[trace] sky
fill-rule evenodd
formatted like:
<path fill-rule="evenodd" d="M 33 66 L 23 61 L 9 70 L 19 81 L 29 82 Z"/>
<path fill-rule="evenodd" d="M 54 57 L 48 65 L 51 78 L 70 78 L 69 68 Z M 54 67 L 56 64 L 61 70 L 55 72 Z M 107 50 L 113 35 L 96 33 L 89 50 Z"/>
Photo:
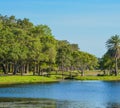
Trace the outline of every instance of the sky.
<path fill-rule="evenodd" d="M 116 34 L 120 35 L 120 0 L 1 0 L 0 3 L 0 14 L 3 15 L 7 15 L 9 16 L 13 15 L 17 17 L 15 18 L 27 18 L 36 25 L 43 24 L 45 24 L 49 26 L 52 30 L 52 32 L 55 38 L 59 40 L 67 40 L 71 43 L 75 43 L 79 45 L 80 50 L 83 51 L 90 53 L 98 57 L 102 57 L 108 49 L 105 46 L 105 42 L 112 36 Z"/>

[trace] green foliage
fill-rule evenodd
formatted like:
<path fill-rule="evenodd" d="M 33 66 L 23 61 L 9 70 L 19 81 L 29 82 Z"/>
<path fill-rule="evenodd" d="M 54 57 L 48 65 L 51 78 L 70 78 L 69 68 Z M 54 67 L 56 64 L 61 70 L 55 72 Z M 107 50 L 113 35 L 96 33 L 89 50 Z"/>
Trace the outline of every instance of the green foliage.
<path fill-rule="evenodd" d="M 74 59 L 73 60 L 73 67 L 74 65 L 77 69 L 78 68 L 79 71 L 80 69 L 82 73 L 82 77 L 84 74 L 84 70 L 90 69 L 88 70 L 96 68 L 98 64 L 98 60 L 95 56 L 88 53 L 79 51 L 74 51 L 76 52 L 72 52 L 74 53 L 72 54 Z"/>
<path fill-rule="evenodd" d="M 117 77 L 118 73 L 118 60 L 120 57 L 120 39 L 119 35 L 114 35 L 116 36 L 113 36 L 109 39 L 107 40 L 106 45 L 108 49 L 107 53 L 111 56 L 111 59 L 114 58 L 115 68 L 115 74 Z"/>
<path fill-rule="evenodd" d="M 103 70 L 108 70 L 113 68 L 114 67 L 113 58 L 112 60 L 110 56 L 107 52 L 100 60 L 99 62 L 100 66 L 100 69 Z"/>
<path fill-rule="evenodd" d="M 55 39 L 53 35 L 52 34 L 51 29 L 46 25 L 35 25 L 26 18 L 22 19 L 16 19 L 14 15 L 9 17 L 0 15 L 0 60 L 1 70 L 2 68 L 4 73 L 10 72 L 14 72 L 12 73 L 15 74 L 18 72 L 22 74 L 27 72 L 30 71 L 34 72 L 34 76 L 37 72 L 38 75 L 42 75 L 42 72 L 49 72 L 52 70 L 65 70 L 63 71 L 71 70 L 77 68 L 86 70 L 87 68 L 92 69 L 92 68 L 96 68 L 97 64 L 97 60 L 96 57 L 90 54 L 80 51 L 79 52 L 78 44 L 70 44 L 68 41 L 64 40 L 60 41 Z"/>
<path fill-rule="evenodd" d="M 71 56 L 72 50 L 70 47 L 70 43 L 66 41 L 58 41 L 58 46 L 57 51 L 56 62 L 58 65 L 58 67 L 59 65 L 62 70 L 64 69 L 62 68 L 69 67 L 71 66 L 72 54 Z"/>

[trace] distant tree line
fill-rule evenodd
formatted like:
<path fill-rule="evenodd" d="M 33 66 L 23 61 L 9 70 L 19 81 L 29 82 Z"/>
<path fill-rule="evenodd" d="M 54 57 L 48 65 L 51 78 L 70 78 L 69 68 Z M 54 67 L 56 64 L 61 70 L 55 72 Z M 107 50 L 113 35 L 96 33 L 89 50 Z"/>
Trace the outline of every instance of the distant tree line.
<path fill-rule="evenodd" d="M 42 72 L 47 72 L 49 75 L 49 72 L 54 71 L 63 71 L 61 72 L 67 71 L 71 71 L 75 70 L 80 71 L 80 72 L 82 76 L 84 75 L 84 71 L 88 69 L 96 69 L 98 65 L 98 59 L 93 55 L 86 52 L 80 51 L 78 44 L 72 44 L 65 40 L 57 40 L 53 35 L 50 28 L 46 25 L 35 25 L 26 18 L 22 19 L 16 19 L 14 15 L 9 17 L 0 15 L 0 70 L 5 74 L 11 73 L 14 75 L 18 73 L 22 75 L 25 73 L 33 72 L 33 75 L 41 75 L 44 73 Z"/>

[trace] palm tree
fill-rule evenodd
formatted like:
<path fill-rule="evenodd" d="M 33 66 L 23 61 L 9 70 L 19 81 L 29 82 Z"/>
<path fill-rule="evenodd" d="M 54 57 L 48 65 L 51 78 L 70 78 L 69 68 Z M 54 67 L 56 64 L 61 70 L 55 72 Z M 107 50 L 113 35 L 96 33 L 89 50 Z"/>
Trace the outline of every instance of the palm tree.
<path fill-rule="evenodd" d="M 115 76 L 119 75 L 118 74 L 118 67 L 117 62 L 120 57 L 120 39 L 119 35 L 115 35 L 113 36 L 109 39 L 108 40 L 106 43 L 107 49 L 108 47 L 108 52 L 112 58 L 113 57 L 115 60 Z"/>

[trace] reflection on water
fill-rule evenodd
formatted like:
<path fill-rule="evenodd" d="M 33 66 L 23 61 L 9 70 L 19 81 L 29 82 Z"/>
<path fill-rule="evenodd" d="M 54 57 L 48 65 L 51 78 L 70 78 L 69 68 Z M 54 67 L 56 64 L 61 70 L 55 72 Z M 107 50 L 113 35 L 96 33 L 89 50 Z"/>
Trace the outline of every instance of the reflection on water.
<path fill-rule="evenodd" d="M 44 99 L 29 99 L 15 98 L 4 98 L 0 99 L 0 108 L 58 108 L 56 106 L 56 102 L 54 100 Z"/>
<path fill-rule="evenodd" d="M 94 104 L 94 103 L 85 102 L 77 101 L 79 102 L 75 101 L 62 101 L 46 99 L 32 99 L 28 98 L 30 99 L 26 98 L 27 99 L 23 98 L 0 98 L 0 108 L 120 108 L 120 104 L 118 103 L 109 103 L 102 105 L 104 104 L 99 105 L 99 106 Z"/>
<path fill-rule="evenodd" d="M 120 82 L 113 82 L 95 81 L 64 81 L 64 82 L 49 84 L 36 84 L 18 85 L 6 87 L 0 87 L 0 108 L 44 108 L 120 108 Z"/>
<path fill-rule="evenodd" d="M 120 104 L 118 103 L 108 103 L 106 107 L 107 108 L 120 108 Z"/>

